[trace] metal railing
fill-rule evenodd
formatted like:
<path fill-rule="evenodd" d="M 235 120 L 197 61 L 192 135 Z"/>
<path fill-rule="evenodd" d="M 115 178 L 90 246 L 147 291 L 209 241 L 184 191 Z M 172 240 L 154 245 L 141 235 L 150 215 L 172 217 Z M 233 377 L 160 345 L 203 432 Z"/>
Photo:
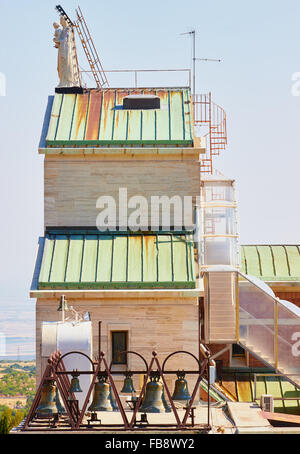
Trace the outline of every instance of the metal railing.
<path fill-rule="evenodd" d="M 266 289 L 259 287 L 256 283 L 251 281 L 243 274 L 237 271 L 237 284 L 238 288 L 237 309 L 237 341 L 259 357 L 265 362 L 275 368 L 275 370 L 288 377 L 296 376 L 298 377 L 292 380 L 296 386 L 300 386 L 300 317 L 277 298 L 273 296 Z"/>
<path fill-rule="evenodd" d="M 125 69 L 105 70 L 105 74 L 117 74 L 115 73 L 122 74 L 131 73 L 134 78 L 134 82 L 132 86 L 133 87 L 129 87 L 124 84 L 119 87 L 121 88 L 154 88 L 153 84 L 146 87 L 145 84 L 141 84 L 139 81 L 138 75 L 144 73 L 186 73 L 188 76 L 187 87 L 190 87 L 191 83 L 191 70 L 184 68 L 180 68 L 178 69 Z M 93 74 L 93 71 L 89 70 L 80 70 L 81 74 Z M 166 87 L 166 83 L 160 87 L 155 84 L 155 88 L 162 88 Z M 181 85 L 180 83 L 175 86 Z M 117 86 L 113 88 L 118 88 Z M 169 86 L 172 87 L 172 85 Z"/>
<path fill-rule="evenodd" d="M 220 330 L 230 332 L 228 342 L 238 343 L 247 350 L 259 360 L 272 368 L 277 372 L 287 377 L 295 386 L 300 387 L 300 318 L 298 313 L 291 308 L 286 306 L 280 299 L 276 298 L 269 287 L 258 279 L 247 276 L 232 267 L 223 269 L 219 269 L 220 265 L 203 268 L 204 276 L 206 305 L 208 314 L 212 313 L 214 316 L 212 320 L 206 317 L 206 322 L 209 328 L 206 337 L 206 343 L 217 342 Z M 222 312 L 221 305 L 226 309 L 226 318 L 219 316 Z M 236 332 L 233 328 L 235 314 Z M 231 284 L 235 280 L 235 285 Z"/>
<path fill-rule="evenodd" d="M 211 174 L 213 173 L 213 157 L 219 155 L 222 150 L 225 150 L 227 143 L 227 133 L 226 114 L 223 108 L 211 100 L 211 92 L 207 94 L 195 94 L 193 101 L 194 123 L 194 133 L 203 136 L 202 131 L 203 127 L 207 127 L 207 131 L 204 135 L 207 139 L 207 146 L 205 156 L 201 158 L 200 167 L 202 173 Z"/>

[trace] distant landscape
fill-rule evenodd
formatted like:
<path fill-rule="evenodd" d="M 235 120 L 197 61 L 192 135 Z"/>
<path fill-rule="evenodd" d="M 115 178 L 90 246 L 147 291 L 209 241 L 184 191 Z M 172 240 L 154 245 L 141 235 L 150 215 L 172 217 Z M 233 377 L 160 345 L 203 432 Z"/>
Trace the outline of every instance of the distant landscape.
<path fill-rule="evenodd" d="M 0 360 L 0 433 L 6 433 L 12 428 L 18 425 L 23 419 L 29 410 L 35 394 L 35 382 L 36 366 L 34 361 Z"/>

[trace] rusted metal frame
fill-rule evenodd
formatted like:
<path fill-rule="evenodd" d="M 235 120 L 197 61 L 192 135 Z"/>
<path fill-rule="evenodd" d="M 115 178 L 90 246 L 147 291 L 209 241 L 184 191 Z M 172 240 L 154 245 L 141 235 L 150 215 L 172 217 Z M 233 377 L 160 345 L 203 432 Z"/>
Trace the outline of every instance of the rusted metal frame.
<path fill-rule="evenodd" d="M 163 371 L 157 358 L 155 354 L 154 356 L 154 351 L 153 353 L 154 359 L 156 363 L 158 369 L 162 380 L 170 402 L 172 410 L 176 420 L 178 429 L 182 428 L 181 427 L 181 422 L 175 406 L 170 392 L 165 379 Z"/>
<path fill-rule="evenodd" d="M 132 370 L 128 371 L 120 370 L 113 370 L 113 372 L 110 368 L 110 373 L 113 375 L 121 375 L 127 373 L 125 372 L 130 372 L 135 375 L 139 374 L 143 374 L 146 372 L 142 370 Z M 84 371 L 76 370 L 76 372 L 80 375 L 92 375 L 95 373 L 92 371 Z M 61 376 L 62 375 L 69 375 L 73 373 L 74 371 L 60 371 L 56 372 L 56 374 Z M 166 375 L 170 375 L 175 374 L 179 371 L 177 370 L 168 370 L 163 372 Z M 188 374 L 199 374 L 199 370 L 186 370 L 185 373 Z M 131 353 L 128 350 L 127 353 Z"/>
<path fill-rule="evenodd" d="M 209 111 L 209 149 L 210 167 L 210 173 L 212 173 L 212 118 L 211 105 L 212 107 L 211 98 L 211 93 L 209 93 L 209 103 L 208 107 Z"/>
<path fill-rule="evenodd" d="M 197 373 L 199 373 L 201 369 L 200 368 L 200 362 L 195 355 L 190 352 L 182 350 L 178 350 L 178 351 L 173 352 L 166 357 L 163 363 L 162 368 L 163 373 L 167 373 L 164 370 L 165 365 L 167 361 L 170 357 L 175 355 L 176 354 L 187 354 L 193 357 L 196 361 L 199 367 L 199 369 Z M 187 371 L 186 373 L 188 373 Z"/>
<path fill-rule="evenodd" d="M 274 308 L 274 344 L 275 368 L 277 371 L 278 367 L 278 303 L 279 302 L 275 301 Z"/>
<path fill-rule="evenodd" d="M 22 430 L 25 430 L 28 426 L 35 414 L 36 409 L 38 405 L 40 398 L 42 387 L 46 379 L 50 375 L 52 370 L 52 367 L 49 362 L 44 372 L 43 376 L 32 404 L 28 414 L 25 420 L 24 426 L 23 426 Z"/>
<path fill-rule="evenodd" d="M 201 308 L 200 299 L 202 299 L 200 296 L 198 299 L 198 361 L 200 361 L 201 355 L 200 345 L 201 341 Z"/>
<path fill-rule="evenodd" d="M 192 405 L 194 401 L 201 381 L 206 368 L 208 369 L 208 377 L 209 375 L 208 359 L 206 357 L 203 361 L 203 363 L 198 377 L 192 394 L 191 399 L 187 408 L 181 424 L 182 424 L 182 428 L 186 426 L 186 422 L 190 412 Z M 209 381 L 208 382 L 208 415 L 209 413 L 209 406 L 210 408 L 209 401 L 209 392 L 210 388 Z M 209 419 L 208 417 L 208 422 L 207 426 L 209 426 Z"/>
<path fill-rule="evenodd" d="M 75 395 L 72 391 L 71 394 L 69 391 L 71 384 L 69 380 L 68 373 L 67 375 L 66 370 L 63 361 L 61 361 L 58 366 L 57 369 L 60 369 L 60 375 L 58 371 L 56 369 L 55 374 L 60 378 L 63 389 L 66 397 L 67 405 L 70 405 L 69 406 L 71 413 L 74 409 L 75 414 L 74 419 L 75 422 L 77 420 L 79 415 L 78 408 L 75 408 L 73 404 L 69 402 L 73 402 L 77 399 Z M 67 399 L 70 394 L 71 400 Z"/>
<path fill-rule="evenodd" d="M 145 377 L 144 376 L 144 381 L 138 400 L 135 408 L 133 412 L 133 415 L 128 428 L 130 430 L 132 430 L 136 419 L 136 416 L 141 404 L 142 398 L 144 395 L 147 382 L 148 379 L 150 375 L 150 373 L 152 369 L 155 357 L 153 356 L 151 360 L 150 364 Z"/>
<path fill-rule="evenodd" d="M 64 375 L 68 382 L 68 380 L 67 376 L 69 372 L 65 371 L 65 367 L 63 371 L 58 371 L 58 368 L 62 362 L 63 358 L 72 354 L 77 354 L 81 355 L 85 357 L 89 360 L 92 365 L 92 373 L 96 372 L 95 371 L 95 367 L 93 362 L 90 358 L 89 356 L 82 352 L 78 351 L 72 351 L 63 355 L 59 355 L 58 361 L 56 363 L 54 372 L 57 377 L 60 375 Z M 76 424 L 80 418 L 81 417 L 81 413 L 78 408 L 74 406 L 74 402 L 77 401 L 73 393 L 72 396 L 72 400 L 68 402 L 68 398 L 66 400 L 64 395 L 62 396 L 64 400 L 65 405 L 67 405 L 66 410 L 70 409 L 71 413 L 74 412 L 75 416 L 72 415 Z M 69 402 L 72 402 L 72 404 L 69 404 Z"/>
<path fill-rule="evenodd" d="M 83 406 L 75 428 L 78 430 L 82 422 L 91 393 L 91 392 L 94 387 L 96 379 L 100 371 L 102 360 L 107 374 L 117 402 L 118 407 L 121 413 L 122 418 L 124 423 L 124 429 L 127 430 L 128 428 L 128 421 L 116 388 L 106 360 L 104 357 L 105 353 L 101 351 L 99 360 L 97 364 L 96 370 L 94 371 L 92 381 L 90 386 Z M 115 425 L 110 425 L 113 426 Z"/>
<path fill-rule="evenodd" d="M 70 423 L 73 429 L 74 427 L 79 415 L 78 412 L 78 408 L 74 406 L 74 402 L 76 401 L 76 397 L 73 392 L 69 393 L 70 386 L 70 382 L 68 376 L 65 372 L 65 367 L 62 358 L 61 352 L 58 351 L 53 354 L 53 375 L 62 398 L 68 415 L 70 419 Z M 57 373 L 60 368 L 61 376 Z M 70 393 L 71 400 L 67 399 Z"/>
<path fill-rule="evenodd" d="M 126 431 L 129 427 L 129 422 L 128 420 L 121 401 L 118 393 L 112 376 L 103 352 L 101 353 L 106 372 L 107 372 L 110 383 L 119 409 L 120 410 L 124 425 Z"/>
<path fill-rule="evenodd" d="M 98 321 L 98 356 L 97 360 L 99 360 L 101 353 L 101 327 L 102 321 Z M 98 239 L 98 243 L 99 245 L 99 241 Z"/>
<path fill-rule="evenodd" d="M 61 382 L 59 377 L 54 370 L 53 373 L 54 376 L 57 384 L 58 389 L 62 398 L 63 402 L 69 418 L 69 422 L 71 426 L 72 429 L 75 429 L 76 421 L 78 416 L 77 415 L 75 411 L 73 414 L 74 408 L 72 404 L 71 406 L 68 400 L 66 395 L 65 397 L 64 389 Z"/>
<path fill-rule="evenodd" d="M 85 414 L 86 408 L 89 401 L 92 390 L 93 390 L 96 379 L 100 371 L 101 364 L 102 360 L 102 356 L 100 354 L 100 357 L 97 363 L 96 369 L 94 371 L 91 383 L 86 396 L 84 403 L 82 408 L 76 425 L 76 429 L 78 429 L 80 426 L 82 422 L 83 418 Z"/>
<path fill-rule="evenodd" d="M 146 371 L 129 371 L 133 374 L 140 374 L 148 371 L 149 367 L 147 362 L 143 356 L 139 353 L 134 351 L 126 350 L 119 352 L 120 356 L 122 354 L 133 354 L 139 357 L 144 362 L 146 369 Z M 111 371 L 111 368 L 113 364 L 111 360 L 111 362 L 109 368 L 111 374 L 119 374 L 117 375 L 124 373 L 124 371 Z M 128 370 L 127 372 L 129 372 Z"/>
<path fill-rule="evenodd" d="M 186 412 L 180 425 L 181 427 L 185 427 L 186 426 L 186 422 L 191 410 L 194 401 L 196 396 L 196 393 L 199 387 L 200 383 L 201 380 L 208 363 L 208 359 L 206 358 L 204 359 L 202 367 L 201 368 L 200 362 L 200 358 L 198 361 L 197 357 L 190 352 L 186 351 L 177 351 L 168 355 L 166 359 L 164 361 L 162 371 L 163 372 L 166 362 L 170 357 L 175 355 L 176 354 L 187 354 L 193 357 L 196 361 L 199 367 L 198 376 L 198 378 L 195 386 L 189 404 L 186 409 Z M 168 396 L 173 410 L 174 403 L 170 395 L 168 394 Z M 209 397 L 209 390 L 210 386 L 208 384 L 208 399 Z M 174 411 L 175 415 L 177 414 L 178 415 L 176 410 Z M 209 427 L 209 418 L 208 420 L 208 424 L 207 424 Z M 208 369 L 208 376 L 209 374 L 209 367 Z M 164 378 L 162 376 L 163 380 L 164 382 Z M 167 391 L 168 393 L 168 388 L 167 387 Z"/>
<path fill-rule="evenodd" d="M 55 370 L 56 362 L 59 357 L 60 353 L 56 352 L 49 356 L 48 365 L 44 373 L 36 395 L 29 413 L 27 417 L 22 430 L 26 430 L 29 424 L 35 416 L 36 409 L 38 405 L 40 398 L 42 387 L 47 379 L 53 379 L 56 383 L 59 391 L 62 398 L 69 418 L 69 422 L 72 428 L 75 427 L 74 423 L 76 420 L 73 415 L 68 403 L 65 393 L 65 386 L 61 383 L 60 379 L 56 374 Z M 37 425 L 43 424 L 37 422 Z"/>
<path fill-rule="evenodd" d="M 75 351 L 75 350 L 66 353 L 60 356 L 56 364 L 55 371 L 56 371 L 58 366 L 63 359 L 64 358 L 72 354 L 78 354 L 86 357 L 90 362 L 92 364 L 93 372 L 95 371 L 95 367 L 93 362 L 90 357 L 86 354 L 80 351 Z"/>

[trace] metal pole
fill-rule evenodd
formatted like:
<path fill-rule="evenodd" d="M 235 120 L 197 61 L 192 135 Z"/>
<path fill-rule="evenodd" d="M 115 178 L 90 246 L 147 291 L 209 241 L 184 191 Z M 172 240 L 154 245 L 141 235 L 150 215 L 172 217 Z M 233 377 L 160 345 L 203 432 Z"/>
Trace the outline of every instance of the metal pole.
<path fill-rule="evenodd" d="M 200 302 L 200 298 L 198 298 L 198 355 L 199 363 L 201 360 L 201 352 L 200 348 L 201 338 L 201 325 L 200 327 L 201 319 L 201 313 Z"/>
<path fill-rule="evenodd" d="M 210 426 L 210 368 L 209 361 L 207 366 L 208 368 L 208 410 L 207 425 Z"/>
<path fill-rule="evenodd" d="M 192 56 L 193 62 L 193 89 L 192 87 L 193 102 L 195 101 L 196 83 L 196 56 L 195 39 L 195 30 L 193 30 L 191 31 L 193 42 L 193 58 Z"/>
<path fill-rule="evenodd" d="M 65 320 L 65 297 L 66 296 L 62 295 L 62 320 L 63 324 Z"/>
<path fill-rule="evenodd" d="M 102 321 L 98 321 L 98 358 L 100 358 L 101 350 L 101 325 Z"/>

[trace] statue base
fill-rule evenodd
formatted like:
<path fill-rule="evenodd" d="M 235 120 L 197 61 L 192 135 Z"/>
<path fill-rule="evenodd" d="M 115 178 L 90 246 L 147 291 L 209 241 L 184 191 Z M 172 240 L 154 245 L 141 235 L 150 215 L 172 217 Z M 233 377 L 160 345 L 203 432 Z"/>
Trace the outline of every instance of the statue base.
<path fill-rule="evenodd" d="M 84 88 L 83 87 L 79 87 L 76 86 L 72 87 L 56 87 L 55 89 L 55 93 L 68 94 L 81 94 L 84 92 Z"/>

